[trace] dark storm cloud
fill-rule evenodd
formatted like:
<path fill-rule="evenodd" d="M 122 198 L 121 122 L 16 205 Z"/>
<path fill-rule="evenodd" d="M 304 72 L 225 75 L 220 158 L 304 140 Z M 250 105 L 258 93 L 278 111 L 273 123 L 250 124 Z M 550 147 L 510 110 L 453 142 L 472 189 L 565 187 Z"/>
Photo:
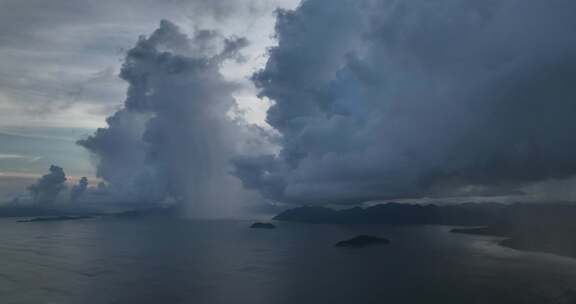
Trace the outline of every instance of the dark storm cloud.
<path fill-rule="evenodd" d="M 192 203 L 195 215 L 211 213 L 214 206 L 225 210 L 224 203 L 241 199 L 241 185 L 229 172 L 229 158 L 254 144 L 259 140 L 243 142 L 251 132 L 249 128 L 244 128 L 226 115 L 236 106 L 232 94 L 239 85 L 224 79 L 220 71 L 221 64 L 226 60 L 238 58 L 238 49 L 248 43 L 242 38 L 226 38 L 216 31 L 197 30 L 191 38 L 184 34 L 172 22 L 162 21 L 159 28 L 148 37 L 141 37 L 135 47 L 128 51 L 120 74 L 121 78 L 129 84 L 124 107 L 107 120 L 108 127 L 100 129 L 92 136 L 79 142 L 98 158 L 98 173 L 109 185 L 108 189 L 120 200 L 139 201 L 143 203 L 158 203 L 168 199 L 184 204 Z"/>
<path fill-rule="evenodd" d="M 75 202 L 85 193 L 88 188 L 88 180 L 86 177 L 82 177 L 78 182 L 79 183 L 75 185 L 71 188 L 70 193 L 70 202 Z"/>
<path fill-rule="evenodd" d="M 62 168 L 57 166 L 52 165 L 49 169 L 49 173 L 44 175 L 34 184 L 29 186 L 28 189 L 30 192 L 34 203 L 43 204 L 49 204 L 53 203 L 56 199 L 59 193 L 66 188 L 65 181 L 66 183 L 66 176 Z"/>
<path fill-rule="evenodd" d="M 576 174 L 576 85 L 576 37 L 572 32 L 576 25 L 573 15 L 576 4 L 569 0 L 538 1 L 534 0 L 482 1 L 347 1 L 305 0 L 297 10 L 279 12 L 276 28 L 279 45 L 271 50 L 266 67 L 254 75 L 254 81 L 262 94 L 275 102 L 268 112 L 267 122 L 281 134 L 281 152 L 277 155 L 236 158 L 236 172 L 246 187 L 257 189 L 271 199 L 297 203 L 357 203 L 362 201 L 395 198 L 437 197 L 469 194 L 495 195 L 518 194 L 518 188 L 529 183 L 555 178 L 566 178 Z"/>

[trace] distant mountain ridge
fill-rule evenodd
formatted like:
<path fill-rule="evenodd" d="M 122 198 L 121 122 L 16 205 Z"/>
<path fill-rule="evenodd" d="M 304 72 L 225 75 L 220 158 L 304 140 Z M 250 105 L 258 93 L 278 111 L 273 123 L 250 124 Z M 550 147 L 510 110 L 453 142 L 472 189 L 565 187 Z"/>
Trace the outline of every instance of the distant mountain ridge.
<path fill-rule="evenodd" d="M 508 209 L 507 205 L 496 203 L 466 203 L 455 205 L 414 204 L 394 203 L 386 203 L 364 208 L 358 207 L 340 210 L 336 210 L 324 207 L 300 207 L 284 211 L 276 216 L 274 220 L 282 221 L 323 224 L 390 224 L 394 225 L 413 224 L 440 224 L 447 225 L 480 226 L 493 224 L 502 221 Z"/>

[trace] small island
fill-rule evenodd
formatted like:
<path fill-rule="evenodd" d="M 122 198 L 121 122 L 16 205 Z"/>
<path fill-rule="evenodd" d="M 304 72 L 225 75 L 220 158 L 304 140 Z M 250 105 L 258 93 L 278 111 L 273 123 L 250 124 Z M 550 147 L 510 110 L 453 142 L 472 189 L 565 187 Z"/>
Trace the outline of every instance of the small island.
<path fill-rule="evenodd" d="M 277 227 L 271 223 L 267 223 L 257 222 L 250 226 L 250 228 L 265 229 L 273 229 Z"/>
<path fill-rule="evenodd" d="M 335 244 L 336 247 L 341 247 L 356 248 L 365 247 L 371 245 L 385 245 L 391 243 L 388 239 L 367 235 L 360 235 L 353 238 L 347 240 L 341 241 Z"/>

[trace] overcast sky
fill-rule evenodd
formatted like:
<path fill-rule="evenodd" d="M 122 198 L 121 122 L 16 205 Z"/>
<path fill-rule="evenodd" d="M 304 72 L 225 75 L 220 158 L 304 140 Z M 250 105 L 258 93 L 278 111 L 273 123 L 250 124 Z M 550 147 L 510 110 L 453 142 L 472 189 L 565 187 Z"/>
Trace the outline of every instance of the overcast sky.
<path fill-rule="evenodd" d="M 274 10 L 278 7 L 290 8 L 296 5 L 296 0 L 253 0 L 249 1 L 207 0 L 84 1 L 2 0 L 0 4 L 0 166 L 1 178 L 5 180 L 10 176 L 29 177 L 44 173 L 52 162 L 64 166 L 69 175 L 95 177 L 95 169 L 87 151 L 76 145 L 75 141 L 92 133 L 95 128 L 105 126 L 105 118 L 121 106 L 125 97 L 127 84 L 118 75 L 125 52 L 133 46 L 140 35 L 148 35 L 157 27 L 161 19 L 167 19 L 179 25 L 183 32 L 191 33 L 196 28 L 219 29 L 223 34 L 246 37 L 251 43 L 243 52 L 247 61 L 240 65 L 229 64 L 225 69 L 226 76 L 243 82 L 246 86 L 243 90 L 236 92 L 238 103 L 245 108 L 244 114 L 250 121 L 263 122 L 267 104 L 258 101 L 248 76 L 265 64 L 266 48 L 273 44 Z"/>
<path fill-rule="evenodd" d="M 99 180 L 105 181 L 110 200 L 135 201 L 177 201 L 210 211 L 232 208 L 208 202 L 246 202 L 342 205 L 388 200 L 428 201 L 433 200 L 575 200 L 574 179 L 576 172 L 576 90 L 573 85 L 576 75 L 575 3 L 571 0 L 440 1 L 416 0 L 284 0 L 164 0 L 86 1 L 0 0 L 0 196 L 10 198 L 33 182 L 39 194 L 47 184 L 46 198 L 61 190 L 62 169 L 73 182 L 86 175 L 92 187 Z M 35 182 L 54 163 L 50 174 Z M 74 189 L 86 189 L 85 181 Z"/>

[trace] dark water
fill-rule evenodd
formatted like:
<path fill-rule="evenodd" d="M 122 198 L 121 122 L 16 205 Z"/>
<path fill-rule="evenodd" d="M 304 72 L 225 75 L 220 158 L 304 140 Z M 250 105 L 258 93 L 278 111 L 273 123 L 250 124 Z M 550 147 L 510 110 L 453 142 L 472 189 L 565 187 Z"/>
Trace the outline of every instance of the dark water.
<path fill-rule="evenodd" d="M 539 303 L 576 303 L 576 260 L 542 254 L 526 253 L 500 247 L 494 244 L 495 238 L 447 233 L 450 228 L 435 226 L 391 227 L 350 227 L 279 223 L 276 230 L 248 229 L 249 221 L 137 220 L 96 219 L 77 221 L 42 223 L 15 223 L 13 219 L 2 219 L 0 223 L 0 303 L 287 303 Z M 360 233 L 376 234 L 393 240 L 390 245 L 363 249 L 335 248 L 333 243 Z"/>

